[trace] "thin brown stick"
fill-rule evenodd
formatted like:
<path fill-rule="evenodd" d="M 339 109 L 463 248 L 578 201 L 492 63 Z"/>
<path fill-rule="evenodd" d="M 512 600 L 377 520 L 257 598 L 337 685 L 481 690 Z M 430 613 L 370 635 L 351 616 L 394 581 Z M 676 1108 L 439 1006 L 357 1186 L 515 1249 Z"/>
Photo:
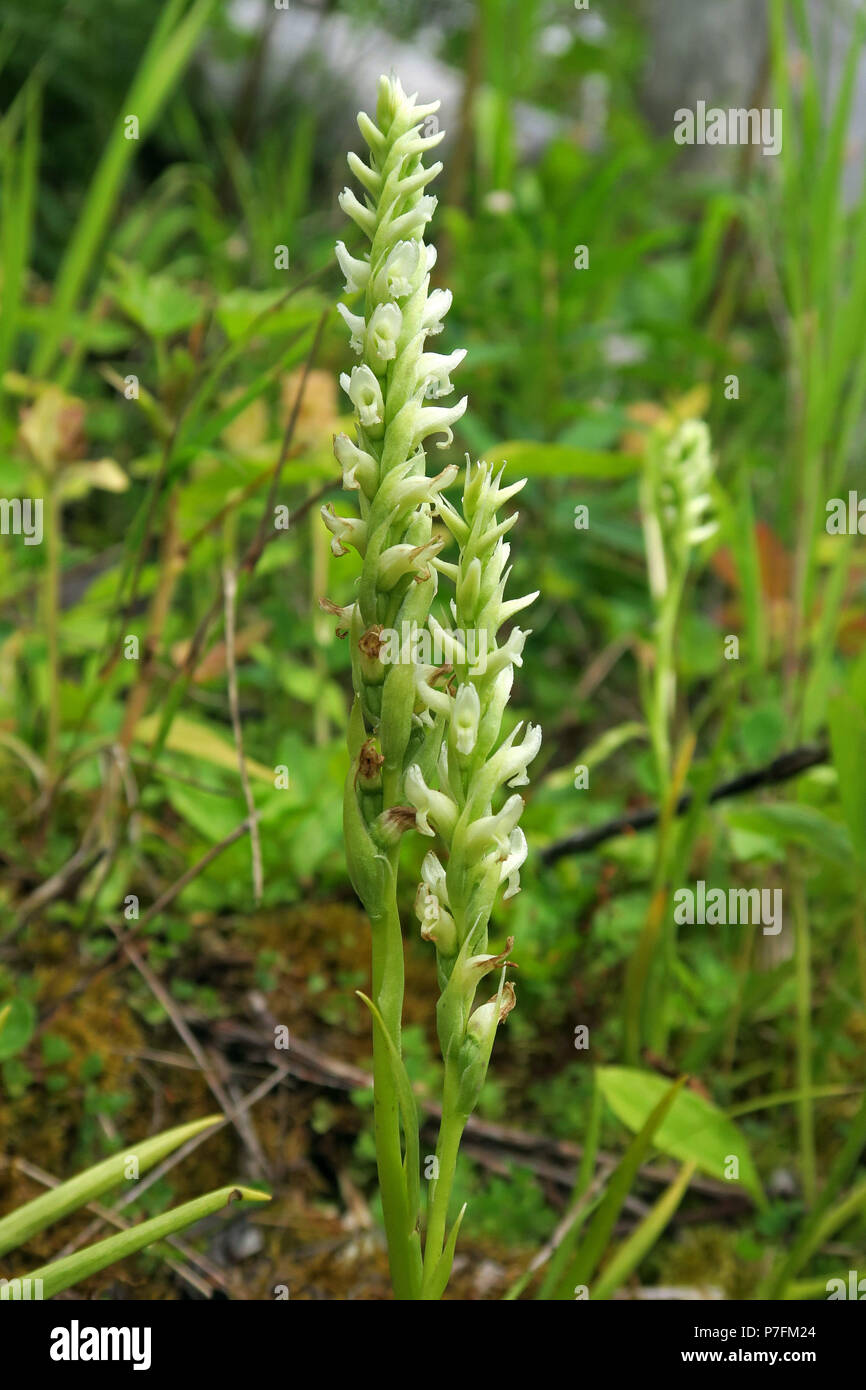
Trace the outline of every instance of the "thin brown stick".
<path fill-rule="evenodd" d="M 235 1116 L 247 1111 L 266 1095 L 289 1074 L 289 1069 L 281 1064 L 238 1104 L 233 1104 L 230 1112 L 208 1129 L 193 1136 L 137 1182 L 135 1186 L 119 1200 L 112 1210 L 115 1214 L 131 1203 L 139 1199 L 142 1193 L 165 1176 L 204 1142 L 232 1121 Z M 72 1253 L 97 1235 L 104 1224 L 105 1217 L 101 1217 L 72 1240 L 62 1253 Z M 197 1256 L 205 1269 L 210 1262 L 201 1256 Z"/>
<path fill-rule="evenodd" d="M 40 1028 L 91 986 L 95 980 L 108 971 L 121 955 L 123 944 L 130 941 L 139 934 L 201 873 L 221 854 L 249 830 L 249 821 L 245 820 L 220 842 L 212 848 L 161 895 L 101 962 L 59 1001 L 40 1017 Z"/>
<path fill-rule="evenodd" d="M 133 946 L 123 938 L 119 929 L 114 929 L 122 950 L 141 976 L 165 1011 L 178 1034 L 197 1063 L 208 1086 L 225 1115 L 233 1109 L 232 1100 L 220 1082 L 207 1055 L 191 1031 L 172 997 L 159 978 Z M 233 1119 L 259 1177 L 268 1173 L 268 1163 L 256 1133 L 245 1112 L 236 1112 Z"/>
<path fill-rule="evenodd" d="M 310 372 L 316 357 L 325 325 L 330 311 L 325 309 L 320 317 L 311 347 L 306 359 L 294 403 L 287 424 L 281 449 L 264 509 L 253 541 L 242 563 L 242 568 L 249 572 L 253 570 L 265 547 L 268 528 L 273 530 L 272 521 L 283 468 L 293 439 Z"/>
<path fill-rule="evenodd" d="M 733 796 L 741 795 L 765 786 L 777 785 L 796 776 L 813 767 L 828 762 L 830 749 L 824 745 L 805 745 L 782 754 L 764 767 L 747 771 L 715 787 L 706 799 L 708 805 Z M 622 834 L 652 828 L 658 823 L 660 815 L 658 807 L 647 807 L 626 814 L 554 842 L 541 851 L 540 858 L 546 866 L 567 855 L 585 853 L 607 840 Z M 691 807 L 693 798 L 691 792 L 685 792 L 678 798 L 674 811 L 676 817 L 685 814 Z"/>
<path fill-rule="evenodd" d="M 484 1120 L 476 1114 L 469 1117 L 465 1131 L 468 1141 L 477 1143 L 479 1151 L 483 1145 L 507 1152 L 530 1166 L 534 1156 L 544 1156 L 558 1160 L 570 1170 L 565 1184 L 573 1187 L 573 1168 L 582 1158 L 583 1146 L 572 1141 L 555 1139 Z M 293 1034 L 284 1065 L 291 1074 L 306 1082 L 342 1091 L 369 1090 L 373 1084 L 373 1077 L 361 1068 L 331 1056 L 313 1044 Z M 252 1048 L 261 1049 L 270 1035 L 259 1028 L 225 1019 L 212 1024 L 212 1029 L 218 1041 L 246 1042 Z M 714 1197 L 730 1197 L 730 1185 L 726 1182 L 695 1174 L 691 1187 Z M 641 1168 L 641 1176 L 656 1184 L 669 1184 L 677 1174 L 678 1166 L 655 1163 Z M 431 1124 L 441 1118 L 441 1107 L 419 1095 L 418 1104 L 428 1117 Z M 615 1168 L 618 1159 L 612 1154 L 601 1150 L 597 1157 L 598 1169 L 606 1171 Z"/>

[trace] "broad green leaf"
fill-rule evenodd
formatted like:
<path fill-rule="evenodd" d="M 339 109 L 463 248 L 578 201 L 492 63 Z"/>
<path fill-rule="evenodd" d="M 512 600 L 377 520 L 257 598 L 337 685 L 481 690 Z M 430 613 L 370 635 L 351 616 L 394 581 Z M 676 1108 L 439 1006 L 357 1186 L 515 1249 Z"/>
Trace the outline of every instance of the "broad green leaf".
<path fill-rule="evenodd" d="M 136 1144 L 127 1145 L 124 1149 L 20 1207 L 0 1220 L 0 1255 L 17 1248 L 35 1234 L 83 1206 L 97 1199 L 125 1180 L 130 1157 L 136 1160 L 140 1175 L 192 1138 L 222 1120 L 220 1115 L 211 1116 L 176 1127 Z"/>
<path fill-rule="evenodd" d="M 764 1201 L 762 1189 L 746 1140 L 736 1124 L 714 1105 L 691 1090 L 683 1089 L 677 1097 L 667 1117 L 656 1132 L 654 1142 L 660 1150 L 684 1162 L 694 1161 L 700 1169 L 718 1180 L 724 1180 L 729 1156 L 739 1159 L 739 1181 L 760 1204 Z M 597 1071 L 599 1085 L 613 1112 L 632 1131 L 638 1131 L 653 1108 L 667 1092 L 670 1084 L 666 1078 L 638 1069 L 618 1067 L 599 1067 Z"/>
<path fill-rule="evenodd" d="M 238 759 L 234 745 L 213 730 L 185 716 L 177 715 L 174 719 L 165 742 L 165 747 L 173 751 L 190 755 L 231 772 L 238 772 Z M 150 715 L 138 721 L 135 731 L 135 739 L 150 745 L 157 734 L 160 722 L 159 715 Z M 273 770 L 248 757 L 245 761 L 249 775 L 273 785 L 274 779 Z"/>
<path fill-rule="evenodd" d="M 236 1202 L 265 1202 L 270 1200 L 268 1195 L 252 1189 L 228 1185 L 65 1257 L 31 1271 L 22 1278 L 42 1281 L 42 1297 L 48 1299 L 78 1283 L 95 1273 L 137 1252 L 149 1244 L 177 1233 Z M 10 1298 L 12 1286 L 0 1287 L 0 1298 Z"/>
<path fill-rule="evenodd" d="M 26 1047 L 32 1036 L 36 1022 L 36 1012 L 34 1006 L 30 1001 L 18 996 L 4 1007 L 3 1017 L 5 1021 L 0 1038 L 0 1060 L 5 1060 L 14 1056 Z"/>
<path fill-rule="evenodd" d="M 727 823 L 737 829 L 767 836 L 782 844 L 801 846 L 833 864 L 850 865 L 852 857 L 852 843 L 847 828 L 815 808 L 804 804 L 780 802 L 772 805 L 727 808 L 724 813 Z"/>
<path fill-rule="evenodd" d="M 619 479 L 639 472 L 641 460 L 636 456 L 559 444 L 553 444 L 530 441 L 509 441 L 484 452 L 488 463 L 508 463 L 511 476 L 544 477 L 563 476 L 602 479 Z"/>
<path fill-rule="evenodd" d="M 115 267 L 121 280 L 113 288 L 114 297 L 124 313 L 151 337 L 157 339 L 169 337 L 191 327 L 204 315 L 204 303 L 200 296 L 193 294 L 184 286 L 164 274 L 148 275 L 139 267 L 125 265 L 115 260 Z"/>
<path fill-rule="evenodd" d="M 253 332 L 258 336 L 285 336 L 306 326 L 314 324 L 322 312 L 325 302 L 316 292 L 298 293 L 289 298 L 285 290 L 273 291 L 260 291 L 241 286 L 221 295 L 214 315 L 230 340 L 234 342 Z"/>

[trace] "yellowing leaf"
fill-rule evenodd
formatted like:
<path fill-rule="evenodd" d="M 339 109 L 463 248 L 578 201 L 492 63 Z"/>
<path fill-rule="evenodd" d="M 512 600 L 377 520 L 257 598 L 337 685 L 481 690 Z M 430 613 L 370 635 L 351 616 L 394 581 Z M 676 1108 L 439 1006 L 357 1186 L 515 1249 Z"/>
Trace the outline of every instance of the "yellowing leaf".
<path fill-rule="evenodd" d="M 230 771 L 238 772 L 238 759 L 234 745 L 206 726 L 184 716 L 175 716 L 165 742 L 165 747 Z M 137 741 L 150 744 L 155 738 L 159 727 L 159 716 L 153 715 L 140 719 L 136 726 L 135 737 Z M 273 785 L 273 770 L 248 757 L 245 761 L 249 775 Z"/>
<path fill-rule="evenodd" d="M 94 488 L 115 493 L 125 492 L 129 486 L 129 478 L 118 463 L 108 457 L 95 461 L 73 464 L 64 469 L 59 476 L 58 493 L 63 501 L 78 500 Z"/>

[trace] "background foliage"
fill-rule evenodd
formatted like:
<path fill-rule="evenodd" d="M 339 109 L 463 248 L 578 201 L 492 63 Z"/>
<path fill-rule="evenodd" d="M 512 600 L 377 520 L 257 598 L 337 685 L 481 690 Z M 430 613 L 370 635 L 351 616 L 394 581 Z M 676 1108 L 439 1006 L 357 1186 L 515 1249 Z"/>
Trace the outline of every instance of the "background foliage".
<path fill-rule="evenodd" d="M 358 3 L 297 9 L 382 30 L 457 70 L 462 96 L 433 231 L 454 305 L 442 349 L 469 348 L 460 379 L 471 400 L 452 452 L 503 458 L 528 480 L 515 539 L 515 592 L 541 589 L 515 703 L 546 731 L 524 820 L 533 853 L 499 927 L 517 939 L 519 1005 L 504 1030 L 458 1182 L 469 1203 L 456 1295 L 501 1298 L 557 1224 L 595 1114 L 602 1177 L 646 1120 L 659 1077 L 691 1077 L 656 1133 L 610 1238 L 626 1242 L 680 1162 L 689 1166 L 688 1190 L 662 1236 L 630 1254 L 609 1287 L 718 1285 L 731 1298 L 774 1287 L 817 1294 L 863 1250 L 862 1059 L 866 1036 L 864 564 L 858 537 L 827 535 L 825 503 L 855 487 L 865 388 L 866 204 L 849 179 L 860 148 L 849 120 L 863 26 L 852 34 L 848 67 L 830 84 L 803 4 L 773 2 L 760 104 L 785 108 L 785 142 L 778 161 L 746 148 L 698 165 L 646 120 L 640 95 L 650 29 L 634 6 L 610 5 L 600 26 L 550 0 L 490 0 L 437 7 Z M 273 1027 L 289 1028 L 288 1075 L 210 1147 L 190 1180 L 171 1170 L 133 1208 L 150 1216 L 236 1167 L 271 1187 L 277 1202 L 207 1243 L 210 1285 L 244 1296 L 384 1297 L 369 1122 L 369 1029 L 353 990 L 367 983 L 367 930 L 346 888 L 340 825 L 349 657 L 317 599 L 349 600 L 353 560 L 333 561 L 314 505 L 339 485 L 329 443 L 345 414 L 334 383 L 346 361 L 333 242 L 344 230 L 335 195 L 346 179 L 340 126 L 355 97 L 338 83 L 313 100 L 292 81 L 264 82 L 264 43 L 217 0 L 112 5 L 8 5 L 0 51 L 7 103 L 0 127 L 0 493 L 44 499 L 44 543 L 0 536 L 0 1002 L 12 1003 L 0 1043 L 0 1124 L 7 1152 L 60 1177 L 119 1148 L 126 1136 L 234 1105 L 274 1068 Z M 559 839 L 665 799 L 647 736 L 646 690 L 657 658 L 638 497 L 650 429 L 693 416 L 709 421 L 717 463 L 713 500 L 721 525 L 693 563 L 677 622 L 674 750 L 693 810 L 657 830 L 609 837 L 588 853 L 543 857 Z M 783 888 L 786 919 L 778 938 L 744 926 L 687 928 L 669 948 L 667 974 L 639 979 L 662 861 L 667 883 Z M 435 1091 L 431 964 L 407 904 L 408 1063 L 422 1099 Z M 710 788 L 800 747 L 816 755 L 801 776 L 708 804 Z M 181 1297 L 177 1274 L 153 1253 L 85 1285 L 91 1293 L 121 1279 L 141 1297 Z M 3 1209 L 33 1192 L 38 1175 L 9 1164 L 0 1173 Z M 524 152 L 528 110 L 550 118 L 541 145 Z M 238 728 L 258 833 L 252 842 L 238 756 Z M 740 1156 L 740 1184 L 721 1181 L 729 1153 Z M 117 938 L 134 931 L 139 967 Z M 274 529 L 274 505 L 289 508 L 289 527 Z M 724 657 L 727 635 L 739 636 L 739 660 Z M 262 7 L 267 34 L 284 19 Z M 233 73 L 230 99 L 215 75 Z"/>

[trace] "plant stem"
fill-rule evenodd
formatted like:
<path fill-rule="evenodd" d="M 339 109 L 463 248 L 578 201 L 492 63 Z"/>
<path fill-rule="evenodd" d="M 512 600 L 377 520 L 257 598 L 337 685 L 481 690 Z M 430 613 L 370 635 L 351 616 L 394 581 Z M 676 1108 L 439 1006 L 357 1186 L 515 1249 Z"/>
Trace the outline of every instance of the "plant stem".
<path fill-rule="evenodd" d="M 438 1176 L 432 1183 L 424 1253 L 424 1275 L 421 1298 L 431 1299 L 430 1283 L 444 1249 L 447 1218 L 455 1174 L 460 1141 L 468 1117 L 457 1111 L 455 1103 L 459 1079 L 453 1064 L 446 1064 L 443 1092 L 442 1116 L 436 1150 Z"/>
<path fill-rule="evenodd" d="M 47 476 L 45 483 L 45 502 L 47 542 L 47 553 L 44 577 L 44 612 L 48 665 L 48 719 L 45 762 L 51 777 L 55 774 L 58 749 L 60 725 L 60 702 L 59 637 L 58 633 L 61 536 L 61 509 L 53 476 Z"/>
<path fill-rule="evenodd" d="M 808 1206 L 813 1206 L 816 1193 L 816 1167 L 813 1098 L 812 1094 L 811 997 L 811 958 L 809 921 L 804 889 L 799 873 L 795 873 L 793 881 L 797 1026 L 797 1051 L 798 1121 L 801 1176 L 805 1200 Z"/>
<path fill-rule="evenodd" d="M 377 1164 L 393 1289 L 397 1299 L 417 1298 L 420 1281 L 420 1264 L 410 1247 L 410 1237 L 415 1215 L 409 1213 L 403 1165 L 398 1100 L 387 1043 L 373 1028 L 374 1123 Z M 372 937 L 372 978 L 373 998 L 398 1054 L 401 1049 L 401 1023 L 404 987 L 404 964 L 402 934 L 396 895 L 396 851 L 392 851 L 381 916 L 371 919 Z"/>

